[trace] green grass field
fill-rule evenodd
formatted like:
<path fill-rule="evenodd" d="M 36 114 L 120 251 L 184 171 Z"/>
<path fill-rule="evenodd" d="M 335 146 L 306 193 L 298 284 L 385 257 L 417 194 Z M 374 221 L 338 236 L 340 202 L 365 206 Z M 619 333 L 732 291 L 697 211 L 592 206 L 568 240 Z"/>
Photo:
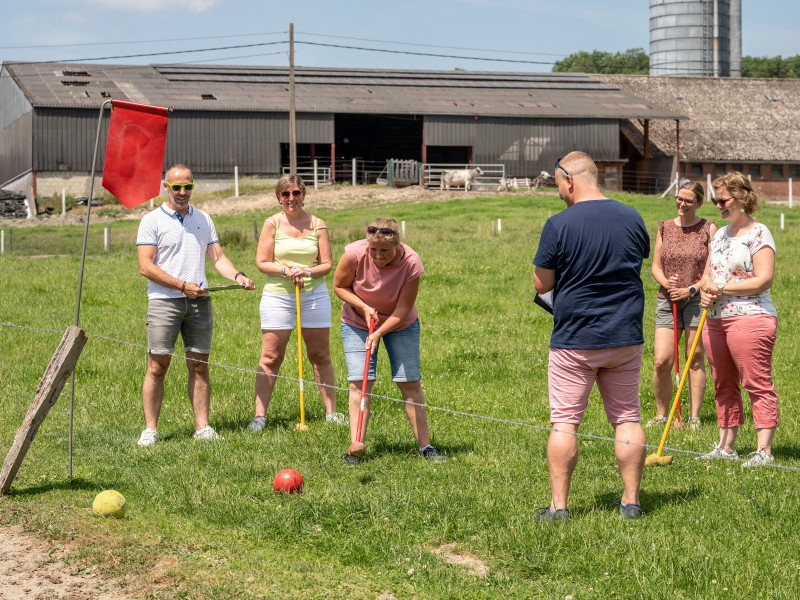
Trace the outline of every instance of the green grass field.
<path fill-rule="evenodd" d="M 772 292 L 780 316 L 774 370 L 782 417 L 773 449 L 777 463 L 791 467 L 742 470 L 737 463 L 701 463 L 677 452 L 672 466 L 646 469 L 642 485 L 643 520 L 624 522 L 610 505 L 622 490 L 610 442 L 583 437 L 570 498 L 571 522 L 540 526 L 533 521 L 534 510 L 549 503 L 546 445 L 548 420 L 546 364 L 552 318 L 532 303 L 532 261 L 544 220 L 564 207 L 558 197 L 538 195 L 352 208 L 318 214 L 329 223 L 336 262 L 345 244 L 362 236 L 363 220 L 386 215 L 406 222 L 406 240 L 422 257 L 425 267 L 418 303 L 422 328 L 422 371 L 433 441 L 452 458 L 442 465 L 420 460 L 401 404 L 375 398 L 368 440 L 369 460 L 359 467 L 345 467 L 339 458 L 349 444 L 348 429 L 326 424 L 316 388 L 306 385 L 308 433 L 294 430 L 299 414 L 297 383 L 279 381 L 262 435 L 245 432 L 253 411 L 253 373 L 259 356 L 258 293 L 222 292 L 214 297 L 215 335 L 212 377 L 212 423 L 226 439 L 218 443 L 194 443 L 184 364 L 176 358 L 169 373 L 159 430 L 163 441 L 148 450 L 135 446 L 143 424 L 140 392 L 145 366 L 146 281 L 138 274 L 134 244 L 138 222 L 114 222 L 110 253 L 102 250 L 102 225 L 91 227 L 80 322 L 90 337 L 77 368 L 73 478 L 67 478 L 68 387 L 43 424 L 8 496 L 0 498 L 0 523 L 20 523 L 43 536 L 69 543 L 68 561 L 119 580 L 139 598 L 376 598 L 389 592 L 399 600 L 493 598 L 797 598 L 800 581 L 800 546 L 795 528 L 800 495 L 797 358 L 800 354 L 800 303 L 797 266 L 800 218 L 783 207 L 765 207 L 755 215 L 771 229 L 777 245 L 777 271 Z M 61 332 L 74 321 L 82 226 L 14 229 L 14 253 L 0 256 L 0 322 Z M 0 456 L 7 452 L 62 334 L 0 325 Z M 227 253 L 250 276 L 256 275 L 252 222 L 265 214 L 214 218 Z M 641 393 L 644 417 L 653 416 L 652 361 L 656 286 L 647 261 L 642 272 L 647 295 Z M 671 431 L 667 445 L 691 451 L 707 451 L 718 437 L 710 376 L 700 432 Z M 123 493 L 129 504 L 128 516 L 120 521 L 95 518 L 90 509 L 95 494 L 110 487 Z M 617 194 L 640 211 L 654 237 L 657 220 L 674 216 L 674 204 L 667 199 Z M 274 474 L 286 467 L 299 469 L 306 481 L 302 494 L 284 497 L 271 491 Z M 610 437 L 611 433 L 595 391 L 581 433 Z M 347 387 L 341 343 L 336 326 L 331 335 L 337 385 Z M 397 398 L 382 350 L 375 394 Z M 739 454 L 755 451 L 755 434 L 746 402 L 748 422 L 739 435 Z M 290 343 L 282 375 L 297 377 L 295 338 Z M 486 573 L 447 561 L 448 555 L 479 561 Z M 502 236 L 492 236 L 491 220 L 502 218 Z M 435 407 L 490 417 L 496 421 L 439 411 Z M 211 285 L 228 283 L 207 266 Z M 657 445 L 662 431 L 648 430 L 648 442 Z M 699 214 L 714 219 L 715 209 L 707 204 Z M 338 392 L 339 408 L 346 408 L 347 394 Z M 780 212 L 786 212 L 786 230 L 780 231 Z"/>

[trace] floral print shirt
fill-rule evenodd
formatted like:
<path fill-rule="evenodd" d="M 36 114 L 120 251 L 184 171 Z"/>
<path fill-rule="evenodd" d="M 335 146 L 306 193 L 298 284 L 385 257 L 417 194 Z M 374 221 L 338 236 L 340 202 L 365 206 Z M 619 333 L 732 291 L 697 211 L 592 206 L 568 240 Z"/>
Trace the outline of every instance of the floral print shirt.
<path fill-rule="evenodd" d="M 759 250 L 768 247 L 775 251 L 775 243 L 768 228 L 760 223 L 756 223 L 753 227 L 743 235 L 736 237 L 728 237 L 727 226 L 718 230 L 711 242 L 710 267 L 711 277 L 715 284 L 735 282 L 754 277 L 753 256 Z M 759 294 L 751 296 L 739 296 L 723 295 L 709 309 L 708 318 L 718 318 L 756 314 L 767 314 L 778 317 L 768 289 Z"/>

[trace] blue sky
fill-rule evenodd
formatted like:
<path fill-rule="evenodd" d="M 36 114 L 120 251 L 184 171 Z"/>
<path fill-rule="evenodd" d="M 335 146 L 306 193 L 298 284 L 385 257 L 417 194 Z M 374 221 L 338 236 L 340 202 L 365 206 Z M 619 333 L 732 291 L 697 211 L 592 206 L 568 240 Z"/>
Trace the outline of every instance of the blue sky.
<path fill-rule="evenodd" d="M 57 61 L 73 59 L 112 63 L 171 63 L 288 65 L 288 23 L 295 22 L 295 63 L 300 66 L 489 70 L 504 71 L 550 71 L 553 61 L 579 50 L 619 51 L 639 47 L 649 50 L 649 10 L 647 0 L 576 0 L 541 2 L 537 0 L 406 0 L 402 2 L 342 0 L 333 1 L 309 0 L 275 2 L 271 0 L 2 0 L 3 11 L 0 61 Z M 743 0 L 743 54 L 757 56 L 800 55 L 800 37 L 791 28 L 800 18 L 800 3 L 795 0 Z M 182 53 L 99 60 L 104 57 L 173 52 Z M 390 50 L 394 53 L 341 48 L 334 45 Z M 500 58 L 518 62 L 497 62 L 463 57 Z M 195 50 L 256 44 L 263 45 L 207 51 Z M 452 55 L 462 58 L 422 56 L 413 53 Z"/>

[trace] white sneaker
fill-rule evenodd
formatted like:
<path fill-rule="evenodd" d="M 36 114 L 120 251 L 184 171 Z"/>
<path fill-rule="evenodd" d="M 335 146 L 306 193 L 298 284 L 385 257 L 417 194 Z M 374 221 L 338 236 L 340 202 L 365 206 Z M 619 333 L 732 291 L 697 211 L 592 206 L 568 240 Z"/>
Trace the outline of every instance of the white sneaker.
<path fill-rule="evenodd" d="M 765 450 L 759 448 L 759 450 L 750 454 L 751 458 L 742 463 L 742 468 L 754 467 L 759 466 L 764 466 L 770 464 L 774 462 L 774 457 L 767 454 Z"/>
<path fill-rule="evenodd" d="M 657 415 L 657 416 L 648 421 L 644 426 L 646 428 L 663 425 L 667 423 L 668 418 L 664 416 Z"/>
<path fill-rule="evenodd" d="M 146 447 L 154 445 L 158 440 L 158 432 L 149 428 L 143 429 L 143 431 L 138 441 L 138 446 Z"/>
<path fill-rule="evenodd" d="M 333 412 L 326 415 L 326 422 L 341 425 L 349 425 L 348 419 L 341 413 L 337 412 Z"/>
<path fill-rule="evenodd" d="M 196 430 L 193 437 L 196 440 L 223 440 L 224 438 L 218 435 L 216 431 L 209 425 L 207 425 L 200 430 Z"/>
<path fill-rule="evenodd" d="M 694 458 L 697 460 L 701 460 L 720 459 L 733 460 L 738 458 L 738 454 L 735 450 L 731 453 L 726 452 L 720 445 L 715 443 L 713 450 L 708 453 L 702 455 Z"/>

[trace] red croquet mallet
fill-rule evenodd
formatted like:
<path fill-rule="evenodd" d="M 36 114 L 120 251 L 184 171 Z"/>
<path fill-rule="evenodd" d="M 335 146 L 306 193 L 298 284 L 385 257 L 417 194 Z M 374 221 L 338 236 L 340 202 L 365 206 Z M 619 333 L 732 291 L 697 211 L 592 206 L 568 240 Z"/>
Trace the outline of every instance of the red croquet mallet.
<path fill-rule="evenodd" d="M 677 308 L 677 304 L 674 300 L 672 303 L 674 328 L 674 355 L 675 377 L 675 385 L 677 390 L 680 381 L 679 358 L 679 347 L 680 333 L 678 329 Z M 677 401 L 676 414 L 676 421 L 675 426 L 680 428 L 681 416 L 681 407 L 680 396 Z"/>
<path fill-rule="evenodd" d="M 360 400 L 360 409 L 357 424 L 357 441 L 352 443 L 348 451 L 350 455 L 356 458 L 363 458 L 367 452 L 363 440 L 362 425 L 365 406 L 367 383 L 372 348 L 371 344 L 366 353 L 365 363 Z M 369 335 L 371 336 L 374 331 L 375 319 L 371 317 L 369 323 Z"/>

